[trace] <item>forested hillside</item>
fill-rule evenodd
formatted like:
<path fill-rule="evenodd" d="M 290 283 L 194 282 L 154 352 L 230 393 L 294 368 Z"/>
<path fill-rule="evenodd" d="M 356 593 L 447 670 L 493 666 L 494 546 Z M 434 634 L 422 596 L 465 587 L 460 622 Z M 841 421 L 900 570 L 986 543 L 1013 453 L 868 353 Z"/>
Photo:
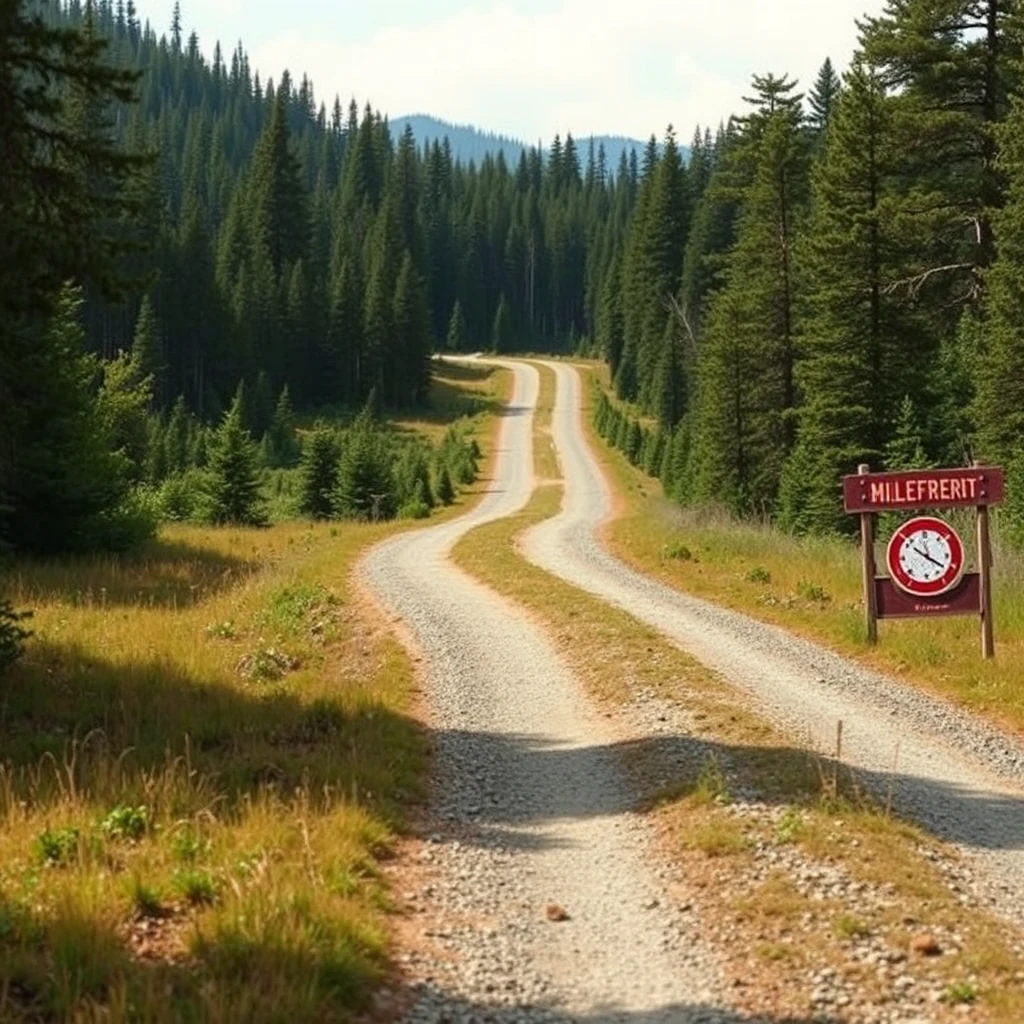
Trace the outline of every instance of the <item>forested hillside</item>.
<path fill-rule="evenodd" d="M 88 415 L 89 374 L 102 379 L 100 406 L 117 452 L 132 455 L 126 487 L 204 458 L 203 424 L 216 424 L 237 396 L 243 421 L 258 439 L 269 429 L 276 405 L 284 412 L 414 406 L 425 400 L 434 349 L 572 349 L 606 357 L 617 393 L 658 422 L 645 433 L 606 422 L 682 503 L 715 503 L 801 531 L 844 529 L 838 478 L 861 461 L 884 467 L 990 458 L 1011 464 L 1010 522 L 1020 518 L 1024 422 L 1024 310 L 1020 296 L 1024 106 L 1020 99 L 1018 3 L 959 0 L 936 10 L 925 0 L 891 0 L 883 16 L 862 23 L 860 49 L 841 75 L 827 60 L 805 96 L 786 75 L 754 76 L 746 108 L 713 133 L 697 128 L 687 158 L 672 129 L 611 169 L 600 146 L 582 152 L 570 134 L 547 150 L 525 149 L 513 167 L 500 155 L 463 165 L 443 140 L 420 148 L 408 130 L 398 136 L 372 107 L 316 97 L 311 81 L 260 81 L 242 48 L 207 60 L 177 14 L 166 35 L 141 25 L 132 3 L 21 4 L 124 71 L 116 89 L 60 92 L 46 111 L 80 147 L 80 187 L 100 205 L 84 204 L 71 242 L 84 250 L 65 276 L 82 287 L 46 303 L 50 355 L 84 346 L 99 362 L 76 382 L 83 401 L 64 426 L 76 436 Z M 23 386 L 41 410 L 53 408 L 64 377 L 44 374 Z M 118 254 L 108 265 L 85 257 L 102 242 Z M 31 508 L 0 479 L 9 508 Z M 108 507 L 117 494 L 91 494 L 89 508 Z M 162 431 L 162 457 L 152 458 L 153 437 Z M 147 408 L 148 426 L 124 410 Z M 92 482 L 110 474 L 80 469 Z"/>
<path fill-rule="evenodd" d="M 397 143 L 408 124 L 420 148 L 433 142 L 447 139 L 453 156 L 457 161 L 468 164 L 471 160 L 478 164 L 488 157 L 496 158 L 499 151 L 510 166 L 515 166 L 530 146 L 519 140 L 466 125 L 458 125 L 424 114 L 415 114 L 395 118 L 391 124 L 393 140 Z M 573 145 L 584 151 L 588 163 L 592 149 L 594 162 L 603 162 L 606 167 L 613 170 L 620 167 L 624 156 L 628 162 L 633 153 L 644 149 L 644 143 L 622 136 L 601 135 L 573 138 Z"/>
<path fill-rule="evenodd" d="M 603 283 L 596 341 L 609 360 L 618 393 L 658 418 L 659 429 L 632 451 L 685 503 L 722 502 L 738 513 L 772 517 L 788 529 L 822 531 L 848 528 L 839 497 L 839 477 L 863 461 L 891 468 L 984 459 L 1010 464 L 1011 494 L 1003 523 L 1020 524 L 1024 473 L 1024 307 L 1021 303 L 1024 145 L 1019 2 L 965 0 L 939 5 L 923 0 L 890 0 L 883 14 L 860 24 L 860 48 L 842 77 L 827 63 L 805 97 L 787 76 L 754 76 L 747 110 L 733 118 L 709 151 L 697 152 L 686 174 L 671 151 L 643 173 L 628 239 Z M 606 431 L 615 431 L 622 417 L 603 414 Z M 628 445 L 628 423 L 615 440 Z"/>

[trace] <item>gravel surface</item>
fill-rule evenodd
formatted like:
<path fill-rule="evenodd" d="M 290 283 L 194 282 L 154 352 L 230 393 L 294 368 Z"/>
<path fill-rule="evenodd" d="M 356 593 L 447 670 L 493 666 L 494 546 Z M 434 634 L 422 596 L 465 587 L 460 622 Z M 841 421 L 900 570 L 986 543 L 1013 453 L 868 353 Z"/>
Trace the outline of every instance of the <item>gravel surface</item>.
<path fill-rule="evenodd" d="M 533 489 L 532 413 L 539 389 L 536 369 L 516 364 L 514 397 L 502 428 L 494 485 L 477 508 L 456 521 L 398 537 L 373 550 L 361 566 L 365 583 L 410 630 L 427 663 L 427 685 L 437 773 L 434 831 L 420 853 L 427 881 L 404 897 L 422 920 L 420 938 L 404 956 L 406 978 L 417 994 L 408 1022 L 533 1021 L 575 1020 L 730 1024 L 742 1019 L 725 1007 L 715 958 L 701 939 L 701 928 L 686 905 L 674 905 L 667 892 L 672 872 L 657 866 L 648 825 L 632 811 L 633 797 L 612 751 L 610 727 L 591 709 L 579 685 L 539 629 L 498 595 L 467 578 L 446 559 L 459 536 L 481 523 L 513 513 L 524 505 Z"/>
<path fill-rule="evenodd" d="M 957 844 L 970 858 L 987 902 L 1008 917 L 1024 923 L 1024 745 L 948 704 L 857 665 L 782 630 L 678 592 L 632 570 L 605 551 L 597 540 L 597 528 L 610 514 L 610 496 L 601 472 L 588 448 L 580 426 L 580 379 L 574 368 L 550 363 L 559 383 L 552 430 L 567 489 L 561 514 L 533 528 L 523 540 L 523 552 L 540 566 L 622 608 L 659 631 L 751 696 L 762 712 L 785 728 L 799 743 L 825 753 L 834 753 L 838 721 L 842 723 L 842 756 L 876 792 L 892 798 L 896 807 L 941 837 Z"/>

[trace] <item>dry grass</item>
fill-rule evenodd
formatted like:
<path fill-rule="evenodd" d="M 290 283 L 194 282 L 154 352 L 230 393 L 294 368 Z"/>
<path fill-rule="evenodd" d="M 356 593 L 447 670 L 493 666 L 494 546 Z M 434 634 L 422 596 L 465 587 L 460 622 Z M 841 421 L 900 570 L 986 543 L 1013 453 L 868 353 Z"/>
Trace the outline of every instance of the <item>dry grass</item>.
<path fill-rule="evenodd" d="M 585 411 L 592 448 L 619 492 L 621 516 L 607 527 L 606 540 L 619 557 L 669 585 L 773 623 L 952 700 L 1017 732 L 1024 733 L 1024 556 L 996 544 L 994 591 L 997 658 L 987 663 L 981 659 L 978 621 L 973 616 L 926 620 L 887 620 L 879 624 L 881 643 L 874 650 L 867 646 L 864 633 L 859 554 L 851 542 L 836 538 L 795 538 L 761 524 L 737 522 L 719 511 L 686 512 L 662 497 L 660 484 L 632 467 L 621 454 L 608 448 L 590 427 L 589 406 Z M 606 371 L 590 363 L 584 369 L 584 392 L 588 406 L 592 398 L 591 380 L 606 382 Z M 687 559 L 671 558 L 671 551 L 684 547 L 693 555 Z M 961 517 L 961 534 L 971 538 L 970 517 Z M 879 551 L 878 565 L 884 564 L 884 550 Z"/>
<path fill-rule="evenodd" d="M 389 969 L 386 889 L 379 870 L 402 826 L 404 808 L 420 795 L 427 754 L 426 738 L 410 713 L 414 666 L 383 620 L 360 600 L 350 580 L 351 565 L 368 546 L 409 524 L 316 524 L 293 522 L 262 530 L 173 527 L 133 556 L 17 562 L 6 589 L 17 604 L 35 610 L 27 652 L 0 686 L 0 1020 L 210 1021 L 347 1020 Z M 508 381 L 487 373 L 488 402 L 500 400 Z M 490 427 L 481 419 L 478 431 L 488 459 L 493 458 Z M 459 499 L 463 510 L 484 488 L 478 485 Z"/>

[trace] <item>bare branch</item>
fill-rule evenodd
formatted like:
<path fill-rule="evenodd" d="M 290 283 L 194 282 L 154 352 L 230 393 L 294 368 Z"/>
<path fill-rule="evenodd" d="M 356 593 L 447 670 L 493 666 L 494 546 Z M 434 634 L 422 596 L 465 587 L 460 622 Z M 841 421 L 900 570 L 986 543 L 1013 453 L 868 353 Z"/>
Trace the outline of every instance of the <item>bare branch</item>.
<path fill-rule="evenodd" d="M 949 273 L 974 270 L 975 264 L 971 262 L 964 262 L 934 267 L 914 276 L 889 283 L 881 289 L 882 293 L 888 295 L 892 294 L 905 287 L 908 297 L 916 299 L 925 283 L 934 275 L 942 273 Z"/>
<path fill-rule="evenodd" d="M 666 302 L 666 306 L 675 316 L 684 329 L 685 333 L 694 349 L 698 348 L 696 337 L 690 321 L 686 307 L 673 295 L 669 294 Z"/>

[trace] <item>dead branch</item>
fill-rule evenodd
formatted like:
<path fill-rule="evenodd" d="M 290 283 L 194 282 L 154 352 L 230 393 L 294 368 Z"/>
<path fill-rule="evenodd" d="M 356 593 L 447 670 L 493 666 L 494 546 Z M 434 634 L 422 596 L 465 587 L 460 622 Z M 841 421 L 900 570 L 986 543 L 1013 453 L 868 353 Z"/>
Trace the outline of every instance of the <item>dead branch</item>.
<path fill-rule="evenodd" d="M 890 295 L 905 287 L 908 297 L 916 299 L 919 295 L 921 289 L 928 280 L 936 274 L 957 272 L 967 270 L 973 270 L 975 264 L 971 262 L 960 262 L 931 268 L 911 277 L 892 282 L 884 286 L 881 290 L 883 294 Z"/>

